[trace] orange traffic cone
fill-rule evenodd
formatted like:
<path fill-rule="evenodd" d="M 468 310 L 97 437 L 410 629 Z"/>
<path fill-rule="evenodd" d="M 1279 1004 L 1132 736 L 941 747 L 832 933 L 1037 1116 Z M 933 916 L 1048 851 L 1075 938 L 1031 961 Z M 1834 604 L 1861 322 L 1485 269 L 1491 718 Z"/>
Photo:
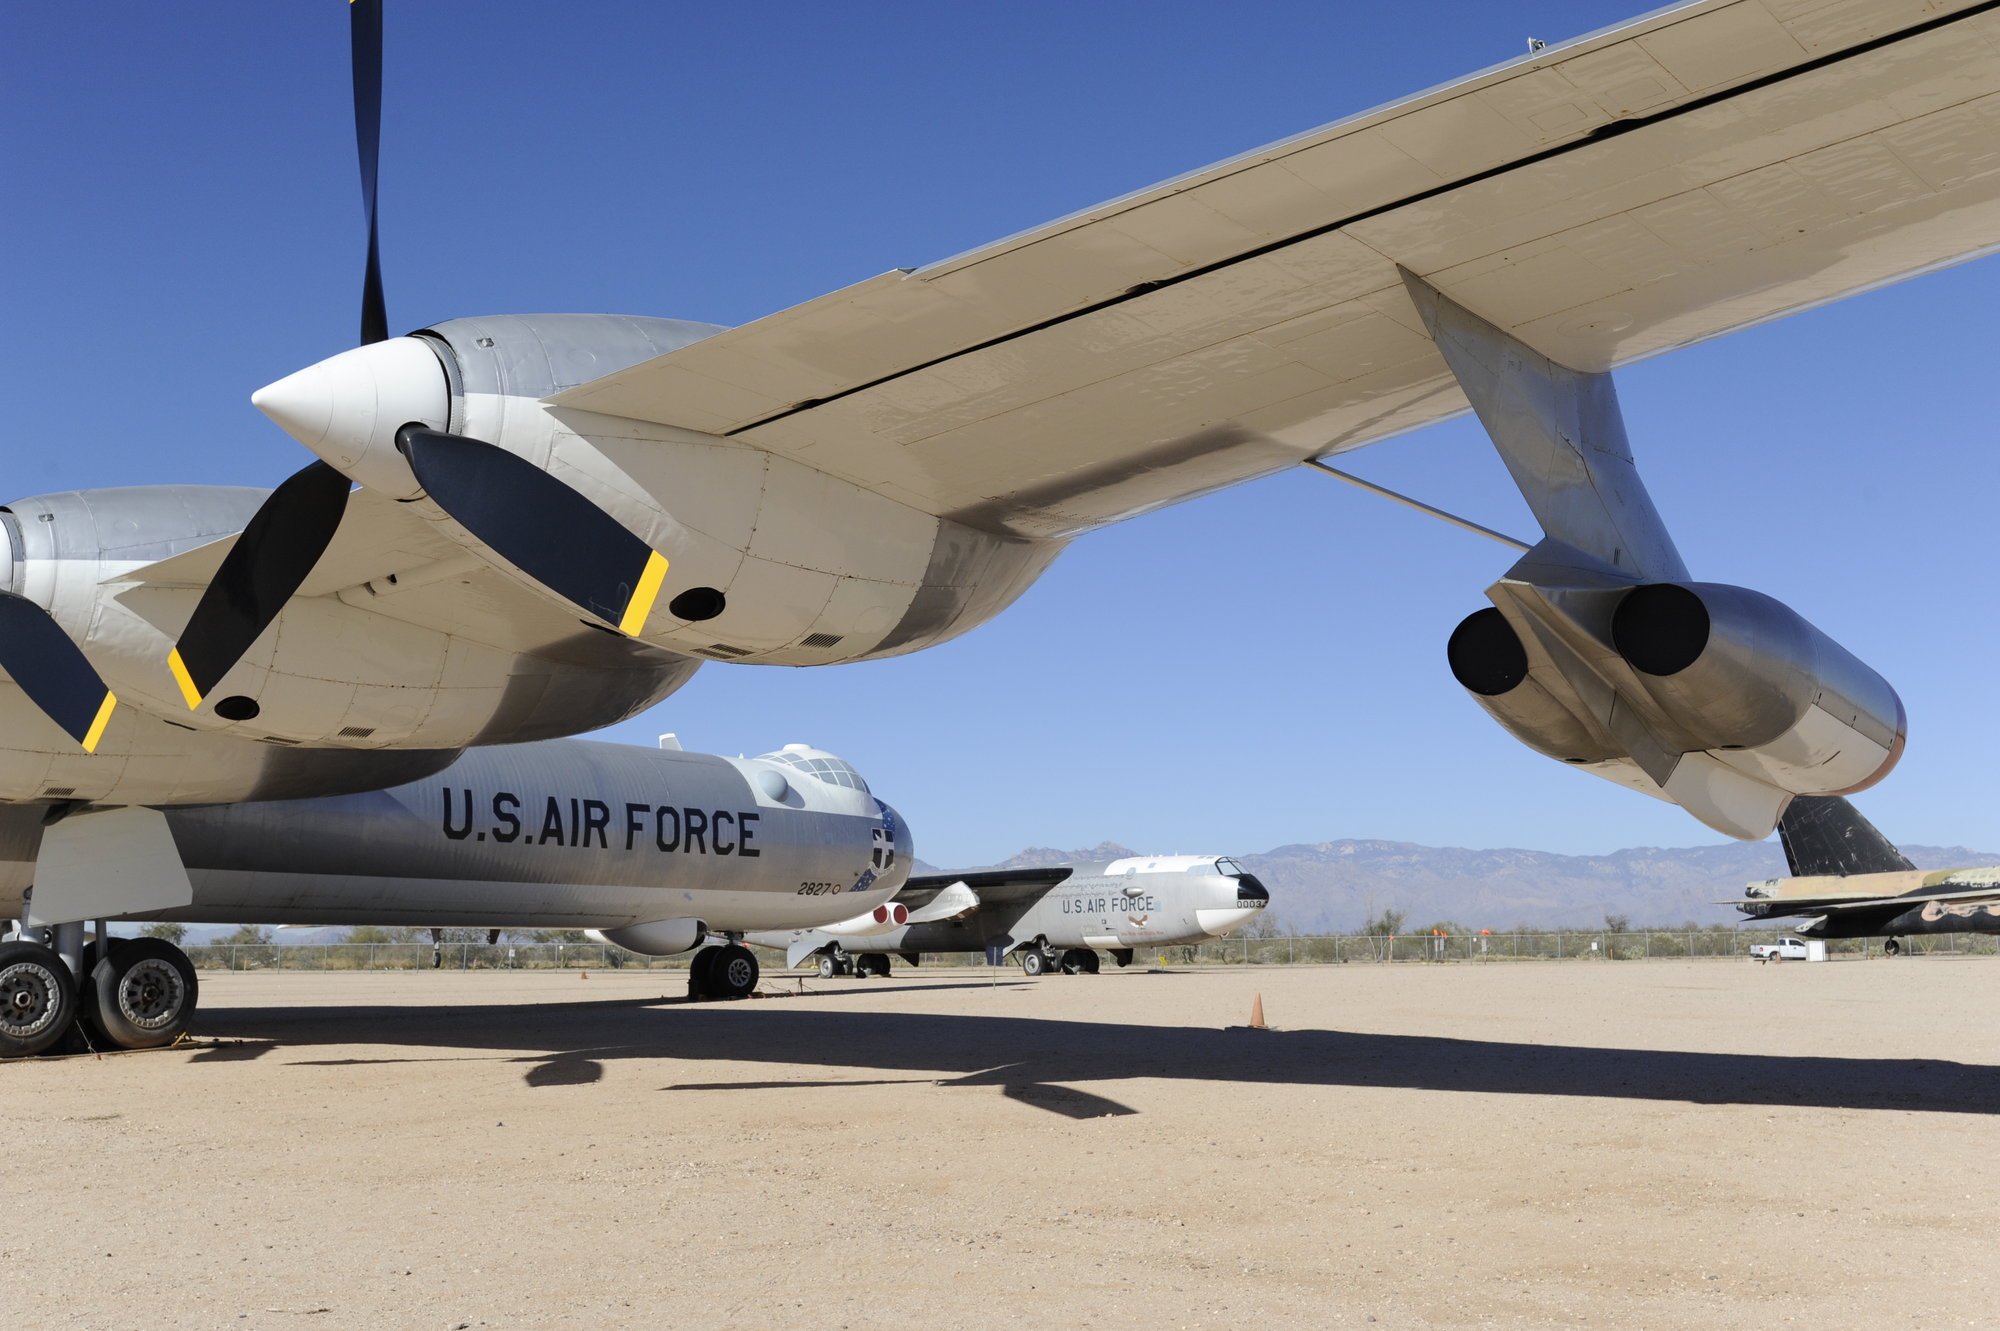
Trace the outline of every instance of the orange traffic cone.
<path fill-rule="evenodd" d="M 1260 992 L 1253 996 L 1252 1010 L 1249 1025 L 1250 1029 L 1264 1030 L 1269 1029 L 1266 1023 Z"/>

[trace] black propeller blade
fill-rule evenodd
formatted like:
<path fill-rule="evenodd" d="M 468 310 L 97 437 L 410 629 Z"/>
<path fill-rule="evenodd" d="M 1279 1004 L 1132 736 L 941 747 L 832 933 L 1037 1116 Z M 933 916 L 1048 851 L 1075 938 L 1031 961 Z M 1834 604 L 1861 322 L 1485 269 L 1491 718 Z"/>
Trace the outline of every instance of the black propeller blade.
<path fill-rule="evenodd" d="M 169 657 L 169 668 L 192 710 L 267 628 L 311 571 L 338 528 L 351 483 L 325 462 L 315 462 L 283 483 L 257 512 L 212 580 Z M 382 0 L 350 0 L 350 27 L 356 137 L 368 238 L 360 328 L 362 345 L 388 340 L 387 322 L 380 268 L 377 217 L 377 191 L 382 89 Z"/>
<path fill-rule="evenodd" d="M 360 330 L 360 345 L 367 345 L 388 339 L 386 312 L 380 270 L 377 221 L 377 189 L 382 89 L 382 12 L 380 0 L 350 0 L 352 71 L 357 144 L 363 196 L 368 228 L 368 242 Z"/>
<path fill-rule="evenodd" d="M 39 708 L 89 752 L 94 752 L 116 706 L 116 699 L 72 639 L 46 610 L 32 601 L 10 592 L 0 592 L 0 666 Z"/>
<path fill-rule="evenodd" d="M 396 439 L 425 493 L 468 531 L 542 585 L 632 636 L 641 631 L 664 580 L 669 562 L 586 497 L 537 466 L 502 448 L 471 438 L 406 425 Z"/>
<path fill-rule="evenodd" d="M 309 574 L 338 529 L 352 484 L 344 475 L 323 461 L 316 461 L 282 483 L 252 517 L 209 584 L 169 658 L 169 666 L 190 709 L 199 707 L 204 697 L 268 627 Z"/>

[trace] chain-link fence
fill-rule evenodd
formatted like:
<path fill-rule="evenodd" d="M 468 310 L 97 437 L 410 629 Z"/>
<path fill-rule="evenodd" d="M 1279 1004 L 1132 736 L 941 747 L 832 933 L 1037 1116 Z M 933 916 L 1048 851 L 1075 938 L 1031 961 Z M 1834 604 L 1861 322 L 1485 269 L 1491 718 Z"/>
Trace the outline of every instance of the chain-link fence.
<path fill-rule="evenodd" d="M 1152 966 L 1321 965 L 1356 963 L 1496 963 L 1514 961 L 1622 961 L 1656 959 L 1748 959 L 1750 946 L 1791 936 L 1782 930 L 1710 930 L 1682 931 L 1568 932 L 1384 935 L 1357 934 L 1244 937 L 1193 945 L 1137 949 L 1133 964 Z M 186 948 L 198 969 L 319 971 L 424 970 L 685 969 L 689 957 L 651 958 L 603 944 L 502 944 L 491 945 L 448 943 L 437 949 L 426 943 L 338 944 L 223 944 Z M 1988 934 L 1954 933 L 1901 938 L 1904 954 L 2000 955 L 2000 937 Z M 1883 939 L 1827 940 L 1829 956 L 1881 956 Z M 923 953 L 924 966 L 984 966 L 982 953 Z M 758 949 L 767 970 L 784 970 L 782 954 Z"/>

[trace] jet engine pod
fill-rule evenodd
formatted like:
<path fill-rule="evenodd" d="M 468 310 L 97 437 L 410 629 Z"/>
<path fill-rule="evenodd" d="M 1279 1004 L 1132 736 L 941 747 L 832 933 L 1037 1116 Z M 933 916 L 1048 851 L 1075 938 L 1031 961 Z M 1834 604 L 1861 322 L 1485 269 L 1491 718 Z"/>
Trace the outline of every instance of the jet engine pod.
<path fill-rule="evenodd" d="M 1893 769 L 1905 743 L 1906 717 L 1899 697 L 1882 677 L 1778 600 L 1752 590 L 1721 584 L 1653 583 L 1636 587 L 1621 599 L 1610 621 L 1613 645 L 1653 704 L 1689 739 L 1688 748 L 1706 750 L 1728 765 L 1794 794 L 1843 794 L 1869 787 Z"/>
<path fill-rule="evenodd" d="M 909 922 L 909 912 L 906 906 L 897 902 L 885 902 L 862 914 L 843 921 L 821 927 L 821 932 L 838 937 L 867 937 L 887 933 L 903 926 Z"/>
<path fill-rule="evenodd" d="M 1543 754 L 1573 764 L 1593 764 L 1624 756 L 1605 743 L 1558 697 L 1532 677 L 1528 655 L 1517 633 L 1499 609 L 1488 607 L 1469 615 L 1453 632 L 1448 643 L 1448 659 L 1455 678 L 1495 721 L 1522 743 Z"/>
<path fill-rule="evenodd" d="M 675 918 L 608 930 L 587 930 L 587 934 L 599 941 L 613 944 L 643 955 L 662 957 L 675 955 L 693 950 L 705 941 L 708 931 L 704 921 L 691 918 Z"/>

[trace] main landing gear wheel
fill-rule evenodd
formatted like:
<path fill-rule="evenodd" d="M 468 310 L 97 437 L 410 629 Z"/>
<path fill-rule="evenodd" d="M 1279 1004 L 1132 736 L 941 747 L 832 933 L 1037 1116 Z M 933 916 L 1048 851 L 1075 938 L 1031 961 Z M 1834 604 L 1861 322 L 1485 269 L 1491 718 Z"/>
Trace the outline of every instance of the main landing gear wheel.
<path fill-rule="evenodd" d="M 878 953 L 863 953 L 856 957 L 854 963 L 854 972 L 858 978 L 880 977 L 885 978 L 890 975 L 891 967 L 890 957 L 886 954 Z"/>
<path fill-rule="evenodd" d="M 0 1058 L 28 1057 L 51 1048 L 70 1030 L 78 1008 L 76 989 L 67 966 L 54 950 L 40 944 L 17 940 L 0 945 Z"/>
<path fill-rule="evenodd" d="M 1900 954 L 1901 948 L 1899 940 L 1891 938 L 1884 941 L 1883 948 L 1884 955 L 1892 957 Z"/>
<path fill-rule="evenodd" d="M 158 938 L 112 939 L 108 952 L 89 969 L 83 988 L 81 1012 L 88 1029 L 109 1043 L 125 1049 L 155 1048 L 171 1044 L 187 1031 L 198 1003 L 198 981 L 193 965 L 180 949 Z"/>
<path fill-rule="evenodd" d="M 1031 977 L 1042 975 L 1055 968 L 1051 954 L 1039 949 L 1031 949 L 1022 955 L 1022 965 L 1024 974 Z"/>
<path fill-rule="evenodd" d="M 1098 973 L 1100 961 L 1093 949 L 1067 949 L 1061 956 L 1061 970 L 1066 975 L 1089 974 Z"/>
<path fill-rule="evenodd" d="M 755 954 L 748 948 L 740 944 L 731 943 L 708 950 L 712 955 L 703 977 L 707 998 L 730 999 L 746 997 L 756 990 L 760 974 L 760 966 Z"/>
<path fill-rule="evenodd" d="M 842 961 L 838 956 L 828 953 L 822 953 L 818 960 L 817 971 L 818 979 L 827 980 L 835 978 L 843 974 L 846 969 Z"/>

